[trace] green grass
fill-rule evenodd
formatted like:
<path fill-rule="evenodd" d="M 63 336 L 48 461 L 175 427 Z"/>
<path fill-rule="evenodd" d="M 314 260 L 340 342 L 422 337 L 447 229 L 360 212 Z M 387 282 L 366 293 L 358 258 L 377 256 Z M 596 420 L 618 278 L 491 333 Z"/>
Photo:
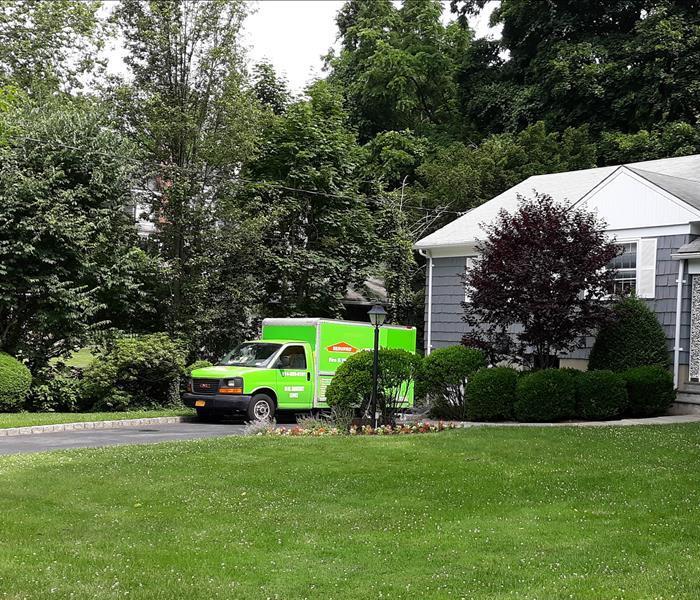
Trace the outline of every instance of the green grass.
<path fill-rule="evenodd" d="M 88 367 L 95 357 L 90 347 L 85 347 L 73 352 L 68 358 L 63 361 L 66 365 L 66 366 L 84 369 Z M 55 364 L 60 361 L 57 359 L 52 359 L 50 362 Z"/>
<path fill-rule="evenodd" d="M 5 457 L 0 459 L 0 597 L 13 598 L 433 598 L 604 599 L 698 598 L 700 571 L 700 425 L 603 428 L 483 428 L 424 435 L 383 438 L 234 438 Z"/>
<path fill-rule="evenodd" d="M 146 410 L 119 412 L 60 413 L 55 412 L 37 413 L 0 413 L 0 429 L 6 428 L 53 424 L 128 419 L 167 416 L 191 416 L 195 414 L 193 410 L 185 408 L 180 409 L 158 410 Z"/>

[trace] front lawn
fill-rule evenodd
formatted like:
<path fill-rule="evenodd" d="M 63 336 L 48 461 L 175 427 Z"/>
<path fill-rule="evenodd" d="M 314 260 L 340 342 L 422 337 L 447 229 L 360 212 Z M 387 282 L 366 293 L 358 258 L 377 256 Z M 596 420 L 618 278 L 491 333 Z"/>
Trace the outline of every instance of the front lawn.
<path fill-rule="evenodd" d="M 158 410 L 140 410 L 119 412 L 60 413 L 55 412 L 37 413 L 0 413 L 0 429 L 7 428 L 68 423 L 130 419 L 135 419 L 166 416 L 194 416 L 194 410 L 185 408 L 178 409 Z"/>
<path fill-rule="evenodd" d="M 482 428 L 416 436 L 341 438 L 224 438 L 178 443 L 0 457 L 0 597 L 17 598 L 381 598 L 507 598 L 530 599 L 580 598 L 697 598 L 700 565 L 700 425 L 603 428 Z"/>

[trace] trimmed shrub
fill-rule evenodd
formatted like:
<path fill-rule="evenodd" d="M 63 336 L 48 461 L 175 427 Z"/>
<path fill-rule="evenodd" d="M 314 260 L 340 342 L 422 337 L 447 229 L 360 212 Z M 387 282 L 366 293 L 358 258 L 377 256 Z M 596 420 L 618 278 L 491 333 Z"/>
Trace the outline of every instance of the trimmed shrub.
<path fill-rule="evenodd" d="M 582 372 L 577 378 L 576 398 L 577 402 L 577 415 L 584 419 L 595 420 L 613 419 L 620 417 L 627 407 L 628 399 L 626 381 L 620 374 L 605 370 Z"/>
<path fill-rule="evenodd" d="M 205 368 L 213 366 L 212 362 L 205 360 L 196 360 L 185 368 L 185 375 L 189 377 L 194 370 Z"/>
<path fill-rule="evenodd" d="M 36 412 L 74 412 L 79 410 L 82 404 L 82 382 L 80 378 L 80 370 L 63 366 L 58 368 L 49 367 L 41 372 L 35 380 L 27 398 L 27 409 Z"/>
<path fill-rule="evenodd" d="M 619 372 L 642 366 L 654 366 L 667 367 L 669 363 L 669 354 L 664 332 L 656 317 L 644 301 L 635 297 L 627 297 L 616 303 L 613 309 L 613 319 L 599 331 L 589 357 L 589 370 L 608 370 Z"/>
<path fill-rule="evenodd" d="M 519 379 L 516 390 L 516 398 L 514 406 L 514 412 L 518 421 L 525 422 L 542 422 L 557 421 L 573 417 L 576 411 L 576 391 L 575 378 L 568 372 L 557 369 L 547 369 L 529 373 Z"/>
<path fill-rule="evenodd" d="M 97 357 L 84 372 L 83 389 L 85 390 L 86 408 L 94 410 L 121 410 L 141 408 L 155 408 L 179 404 L 179 381 L 185 370 L 184 359 L 186 352 L 179 342 L 171 339 L 167 334 L 158 333 L 154 334 L 124 337 L 116 340 L 114 344 L 101 353 Z"/>
<path fill-rule="evenodd" d="M 467 395 L 468 399 L 467 414 L 469 420 L 478 421 L 495 421 L 513 419 L 517 383 L 519 376 L 517 370 L 507 367 L 497 367 L 495 368 L 485 368 L 478 371 L 470 378 L 467 388 Z"/>
<path fill-rule="evenodd" d="M 392 424 L 402 400 L 414 384 L 421 366 L 421 357 L 403 350 L 395 349 L 380 349 L 379 354 L 379 371 L 377 408 L 381 415 L 381 424 Z M 344 363 L 339 366 L 326 392 L 326 399 L 330 407 L 340 407 L 358 410 L 364 415 L 368 415 L 371 398 L 372 386 L 373 352 L 363 351 L 352 355 Z"/>
<path fill-rule="evenodd" d="M 30 371 L 25 365 L 13 357 L 6 353 L 0 351 L 0 412 L 15 412 L 23 409 L 26 398 L 31 386 L 32 378 Z"/>
<path fill-rule="evenodd" d="M 468 379 L 481 368 L 485 367 L 485 357 L 482 351 L 462 346 L 452 346 L 435 350 L 424 358 L 416 386 L 418 396 L 428 396 L 431 407 L 431 416 L 438 418 L 450 418 L 463 419 L 466 415 L 466 396 Z"/>
<path fill-rule="evenodd" d="M 629 402 L 627 412 L 630 416 L 643 417 L 650 417 L 665 414 L 675 399 L 675 393 L 672 373 L 666 369 L 660 367 L 646 366 L 625 371 L 622 376 L 626 382 Z"/>

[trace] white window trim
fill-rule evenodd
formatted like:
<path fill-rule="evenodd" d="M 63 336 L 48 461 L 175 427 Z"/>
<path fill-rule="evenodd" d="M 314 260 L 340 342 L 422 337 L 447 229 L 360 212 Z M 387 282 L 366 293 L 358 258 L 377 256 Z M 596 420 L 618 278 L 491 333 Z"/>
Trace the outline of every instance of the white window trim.
<path fill-rule="evenodd" d="M 655 281 L 653 287 L 652 293 L 640 293 L 641 286 L 640 286 L 642 270 L 651 268 L 653 275 L 653 279 L 655 280 L 656 270 L 656 262 L 658 254 L 658 238 L 654 237 L 647 238 L 635 237 L 629 238 L 619 238 L 614 240 L 614 243 L 619 246 L 632 243 L 636 243 L 636 261 L 635 284 L 635 294 L 640 298 L 644 298 L 651 299 L 655 298 Z M 642 264 L 642 242 L 654 242 L 654 259 L 652 267 L 647 267 Z"/>

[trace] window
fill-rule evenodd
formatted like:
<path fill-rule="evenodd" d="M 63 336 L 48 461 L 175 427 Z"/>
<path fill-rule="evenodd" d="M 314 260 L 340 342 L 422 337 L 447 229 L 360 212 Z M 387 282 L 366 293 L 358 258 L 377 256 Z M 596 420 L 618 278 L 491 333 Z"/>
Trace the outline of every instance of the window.
<path fill-rule="evenodd" d="M 614 279 L 614 293 L 621 295 L 635 292 L 637 285 L 637 242 L 629 242 L 619 244 L 622 248 L 622 253 L 613 259 L 608 267 L 616 271 Z"/>
<path fill-rule="evenodd" d="M 272 356 L 281 346 L 280 344 L 262 343 L 255 342 L 253 343 L 245 343 L 240 345 L 228 354 L 220 361 L 219 365 L 231 366 L 254 367 L 261 367 L 265 366 Z"/>
<path fill-rule="evenodd" d="M 280 356 L 279 360 L 280 368 L 285 369 L 306 370 L 307 366 L 305 352 L 303 346 L 290 346 L 285 349 Z"/>

